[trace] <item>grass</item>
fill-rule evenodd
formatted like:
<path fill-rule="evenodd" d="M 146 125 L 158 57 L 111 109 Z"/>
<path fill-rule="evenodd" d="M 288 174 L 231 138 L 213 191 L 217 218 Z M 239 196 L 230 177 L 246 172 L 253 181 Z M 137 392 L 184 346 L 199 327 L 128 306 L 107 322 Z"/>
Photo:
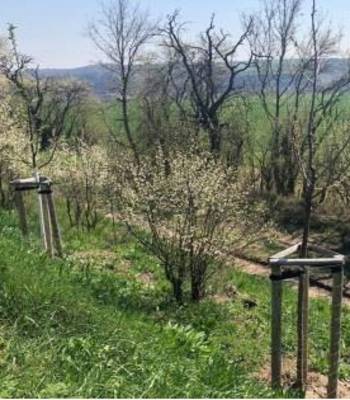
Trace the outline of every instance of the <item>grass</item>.
<path fill-rule="evenodd" d="M 171 299 L 169 287 L 165 281 L 159 263 L 147 253 L 119 226 L 117 243 L 113 239 L 110 221 L 104 221 L 95 231 L 89 233 L 63 227 L 67 257 L 63 260 L 50 260 L 40 251 L 39 242 L 35 235 L 25 244 L 20 237 L 14 216 L 8 213 L 0 213 L 0 392 L 0 397 L 228 397 L 292 397 L 297 395 L 291 391 L 274 392 L 269 389 L 268 383 L 259 381 L 256 374 L 269 362 L 270 286 L 268 281 L 262 278 L 252 277 L 233 267 L 225 269 L 217 278 L 209 283 L 209 294 L 220 293 L 227 284 L 233 284 L 241 296 L 219 305 L 209 297 L 199 304 L 187 303 L 179 308 Z M 329 306 L 324 300 L 312 300 L 311 305 L 311 362 L 314 369 L 324 373 L 327 368 Z M 284 302 L 284 352 L 295 352 L 295 308 L 296 298 L 294 290 L 286 288 Z M 342 345 L 344 361 L 349 358 L 350 332 L 350 314 L 346 311 L 343 318 L 344 332 Z M 341 377 L 350 378 L 350 372 L 347 363 L 342 362 Z M 248 309 L 241 297 L 253 299 L 257 305 Z M 147 271 L 153 279 L 147 284 L 138 278 Z"/>

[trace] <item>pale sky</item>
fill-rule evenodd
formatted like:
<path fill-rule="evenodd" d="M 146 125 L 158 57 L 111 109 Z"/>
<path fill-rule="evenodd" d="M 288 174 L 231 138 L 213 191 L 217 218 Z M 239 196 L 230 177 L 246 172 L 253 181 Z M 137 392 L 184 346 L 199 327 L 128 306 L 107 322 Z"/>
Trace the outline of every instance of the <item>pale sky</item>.
<path fill-rule="evenodd" d="M 97 17 L 100 6 L 100 0 L 0 0 L 0 32 L 5 33 L 8 22 L 18 26 L 17 35 L 21 51 L 34 57 L 37 63 L 44 67 L 53 67 L 57 68 L 81 66 L 97 62 L 101 57 L 92 44 L 86 33 L 88 22 Z M 140 0 L 141 5 L 149 10 L 151 15 L 158 17 L 163 17 L 176 9 L 180 9 L 182 18 L 193 23 L 191 31 L 196 32 L 203 29 L 213 11 L 217 14 L 217 26 L 222 26 L 225 30 L 229 30 L 233 35 L 238 35 L 240 31 L 240 16 L 242 12 L 251 12 L 258 8 L 259 0 Z M 350 48 L 350 0 L 318 0 L 319 7 L 327 17 L 331 19 L 334 27 L 343 29 L 344 36 L 344 48 Z M 304 0 L 306 15 L 311 4 L 311 0 Z"/>

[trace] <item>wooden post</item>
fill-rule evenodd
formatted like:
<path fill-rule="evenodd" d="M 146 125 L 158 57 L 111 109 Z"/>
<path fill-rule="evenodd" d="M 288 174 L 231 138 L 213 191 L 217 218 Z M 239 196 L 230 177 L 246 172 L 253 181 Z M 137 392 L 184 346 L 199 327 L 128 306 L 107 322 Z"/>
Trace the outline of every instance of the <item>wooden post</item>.
<path fill-rule="evenodd" d="M 44 249 L 47 250 L 47 242 L 45 225 L 44 208 L 44 202 L 42 194 L 40 194 L 40 186 L 39 189 L 38 193 L 39 211 L 39 216 L 41 232 L 42 240 Z"/>
<path fill-rule="evenodd" d="M 58 256 L 61 257 L 63 256 L 63 252 L 61 238 L 58 222 L 56 211 L 53 199 L 52 189 L 50 183 L 47 196 L 48 208 L 50 217 L 52 232 L 53 240 L 55 249 Z"/>
<path fill-rule="evenodd" d="M 22 190 L 15 188 L 15 204 L 18 212 L 19 218 L 20 228 L 23 236 L 27 236 L 28 234 L 28 227 L 26 217 L 26 212 L 23 198 L 23 194 Z"/>
<path fill-rule="evenodd" d="M 343 267 L 339 266 L 336 270 L 333 271 L 332 303 L 332 311 L 330 333 L 330 340 L 329 369 L 327 393 L 327 398 L 337 398 L 337 392 L 339 368 L 340 350 L 341 324 L 342 293 L 343 287 Z"/>
<path fill-rule="evenodd" d="M 308 366 L 308 325 L 309 303 L 309 272 L 307 266 L 304 271 L 299 277 L 298 294 L 298 304 L 297 337 L 298 346 L 297 351 L 297 387 L 303 392 L 305 392 L 307 382 Z"/>
<path fill-rule="evenodd" d="M 50 218 L 48 203 L 47 193 L 45 193 L 47 192 L 41 193 L 43 205 L 44 223 L 46 242 L 46 250 L 51 257 L 55 256 L 54 255 L 53 243 L 52 236 L 52 232 Z M 46 191 L 46 185 L 41 185 L 41 189 L 38 190 L 41 190 Z"/>
<path fill-rule="evenodd" d="M 40 221 L 41 229 L 43 244 L 44 249 L 52 256 L 52 239 L 50 223 L 49 216 L 47 200 L 46 195 L 47 190 L 47 186 L 46 182 L 41 180 L 39 173 L 35 173 L 35 177 L 38 187 L 39 212 L 39 217 Z"/>
<path fill-rule="evenodd" d="M 282 296 L 282 288 L 281 271 L 281 267 L 278 265 L 273 265 L 272 268 L 271 280 L 272 288 L 272 298 L 271 309 L 272 313 L 271 318 L 271 383 L 273 388 L 277 389 L 281 387 L 281 377 L 282 357 L 281 338 Z"/>

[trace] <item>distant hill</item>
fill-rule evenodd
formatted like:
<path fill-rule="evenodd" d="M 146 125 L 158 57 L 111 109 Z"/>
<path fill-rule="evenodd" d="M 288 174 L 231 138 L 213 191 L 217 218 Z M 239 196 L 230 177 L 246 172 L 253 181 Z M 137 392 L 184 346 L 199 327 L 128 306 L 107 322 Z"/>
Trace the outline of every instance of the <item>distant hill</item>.
<path fill-rule="evenodd" d="M 77 79 L 88 83 L 92 89 L 95 95 L 101 98 L 107 99 L 112 97 L 114 92 L 113 88 L 115 85 L 112 72 L 101 65 L 90 65 L 82 67 L 63 69 L 40 69 L 41 76 L 46 77 Z M 323 72 L 322 79 L 324 82 L 328 82 L 342 75 L 348 69 L 348 60 L 339 58 L 334 58 L 329 60 L 327 70 Z M 239 86 L 243 86 L 250 90 L 256 83 L 256 78 L 254 69 L 250 69 L 240 76 L 236 83 Z M 146 75 L 148 67 L 140 65 L 137 69 L 131 83 L 132 88 L 136 88 L 141 85 L 143 80 Z M 218 85 L 224 87 L 227 76 L 227 71 L 219 67 L 217 71 L 218 81 Z M 288 82 L 288 75 L 285 75 L 282 80 Z"/>
<path fill-rule="evenodd" d="M 64 78 L 76 79 L 87 82 L 91 87 L 94 93 L 99 97 L 103 98 L 107 98 L 111 96 L 113 91 L 113 84 L 112 73 L 102 66 L 100 65 L 89 65 L 83 67 L 63 69 L 41 69 L 39 74 L 43 77 Z"/>

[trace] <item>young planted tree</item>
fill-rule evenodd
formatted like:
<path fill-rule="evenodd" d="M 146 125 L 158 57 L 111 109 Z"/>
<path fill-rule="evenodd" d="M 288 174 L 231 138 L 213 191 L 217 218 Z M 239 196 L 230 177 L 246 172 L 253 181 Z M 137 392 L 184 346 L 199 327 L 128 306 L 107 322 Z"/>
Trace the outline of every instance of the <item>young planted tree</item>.
<path fill-rule="evenodd" d="M 348 170 L 350 166 L 348 162 L 339 162 L 344 160 L 343 155 L 349 150 L 350 140 L 348 135 L 344 135 L 344 128 L 346 132 L 348 127 L 341 122 L 341 113 L 346 111 L 340 101 L 349 90 L 350 80 L 350 72 L 349 65 L 345 65 L 346 69 L 340 76 L 330 81 L 324 79 L 323 72 L 328 70 L 332 61 L 331 57 L 336 53 L 340 39 L 339 35 L 334 35 L 329 28 L 324 29 L 324 23 L 317 16 L 316 0 L 312 0 L 312 5 L 310 37 L 299 47 L 307 64 L 304 74 L 309 86 L 307 101 L 303 103 L 306 114 L 306 122 L 303 126 L 299 136 L 294 137 L 297 160 L 303 177 L 303 194 L 305 209 L 302 254 L 306 256 L 309 237 L 311 213 L 316 201 L 322 200 L 325 195 L 325 188 L 336 184 Z M 304 142 L 304 152 L 296 151 L 300 148 L 300 141 Z"/>
<path fill-rule="evenodd" d="M 294 151 L 303 180 L 304 224 L 300 255 L 303 259 L 308 257 L 311 218 L 317 199 L 324 196 L 324 185 L 334 185 L 337 181 L 349 168 L 349 163 L 339 163 L 342 155 L 349 148 L 350 142 L 349 137 L 344 137 L 339 128 L 340 108 L 340 101 L 349 88 L 350 80 L 350 73 L 349 69 L 339 76 L 329 81 L 325 79 L 323 73 L 328 69 L 331 62 L 331 58 L 336 52 L 339 41 L 339 35 L 334 35 L 329 28 L 324 29 L 324 23 L 317 15 L 316 0 L 312 0 L 312 7 L 310 32 L 303 41 L 299 42 L 297 47 L 300 59 L 303 60 L 302 85 L 307 89 L 303 101 L 303 108 L 305 119 L 299 121 L 298 136 L 295 129 L 292 137 Z M 305 388 L 308 367 L 307 361 L 308 302 L 309 270 L 307 266 L 299 279 L 298 318 L 298 384 L 301 389 Z M 327 149 L 327 139 L 340 135 L 344 140 L 337 146 Z M 334 338 L 339 336 L 339 330 L 332 338 L 335 348 L 339 349 L 339 345 Z M 333 306 L 339 310 L 339 302 Z M 339 319 L 334 325 L 339 327 Z"/>

